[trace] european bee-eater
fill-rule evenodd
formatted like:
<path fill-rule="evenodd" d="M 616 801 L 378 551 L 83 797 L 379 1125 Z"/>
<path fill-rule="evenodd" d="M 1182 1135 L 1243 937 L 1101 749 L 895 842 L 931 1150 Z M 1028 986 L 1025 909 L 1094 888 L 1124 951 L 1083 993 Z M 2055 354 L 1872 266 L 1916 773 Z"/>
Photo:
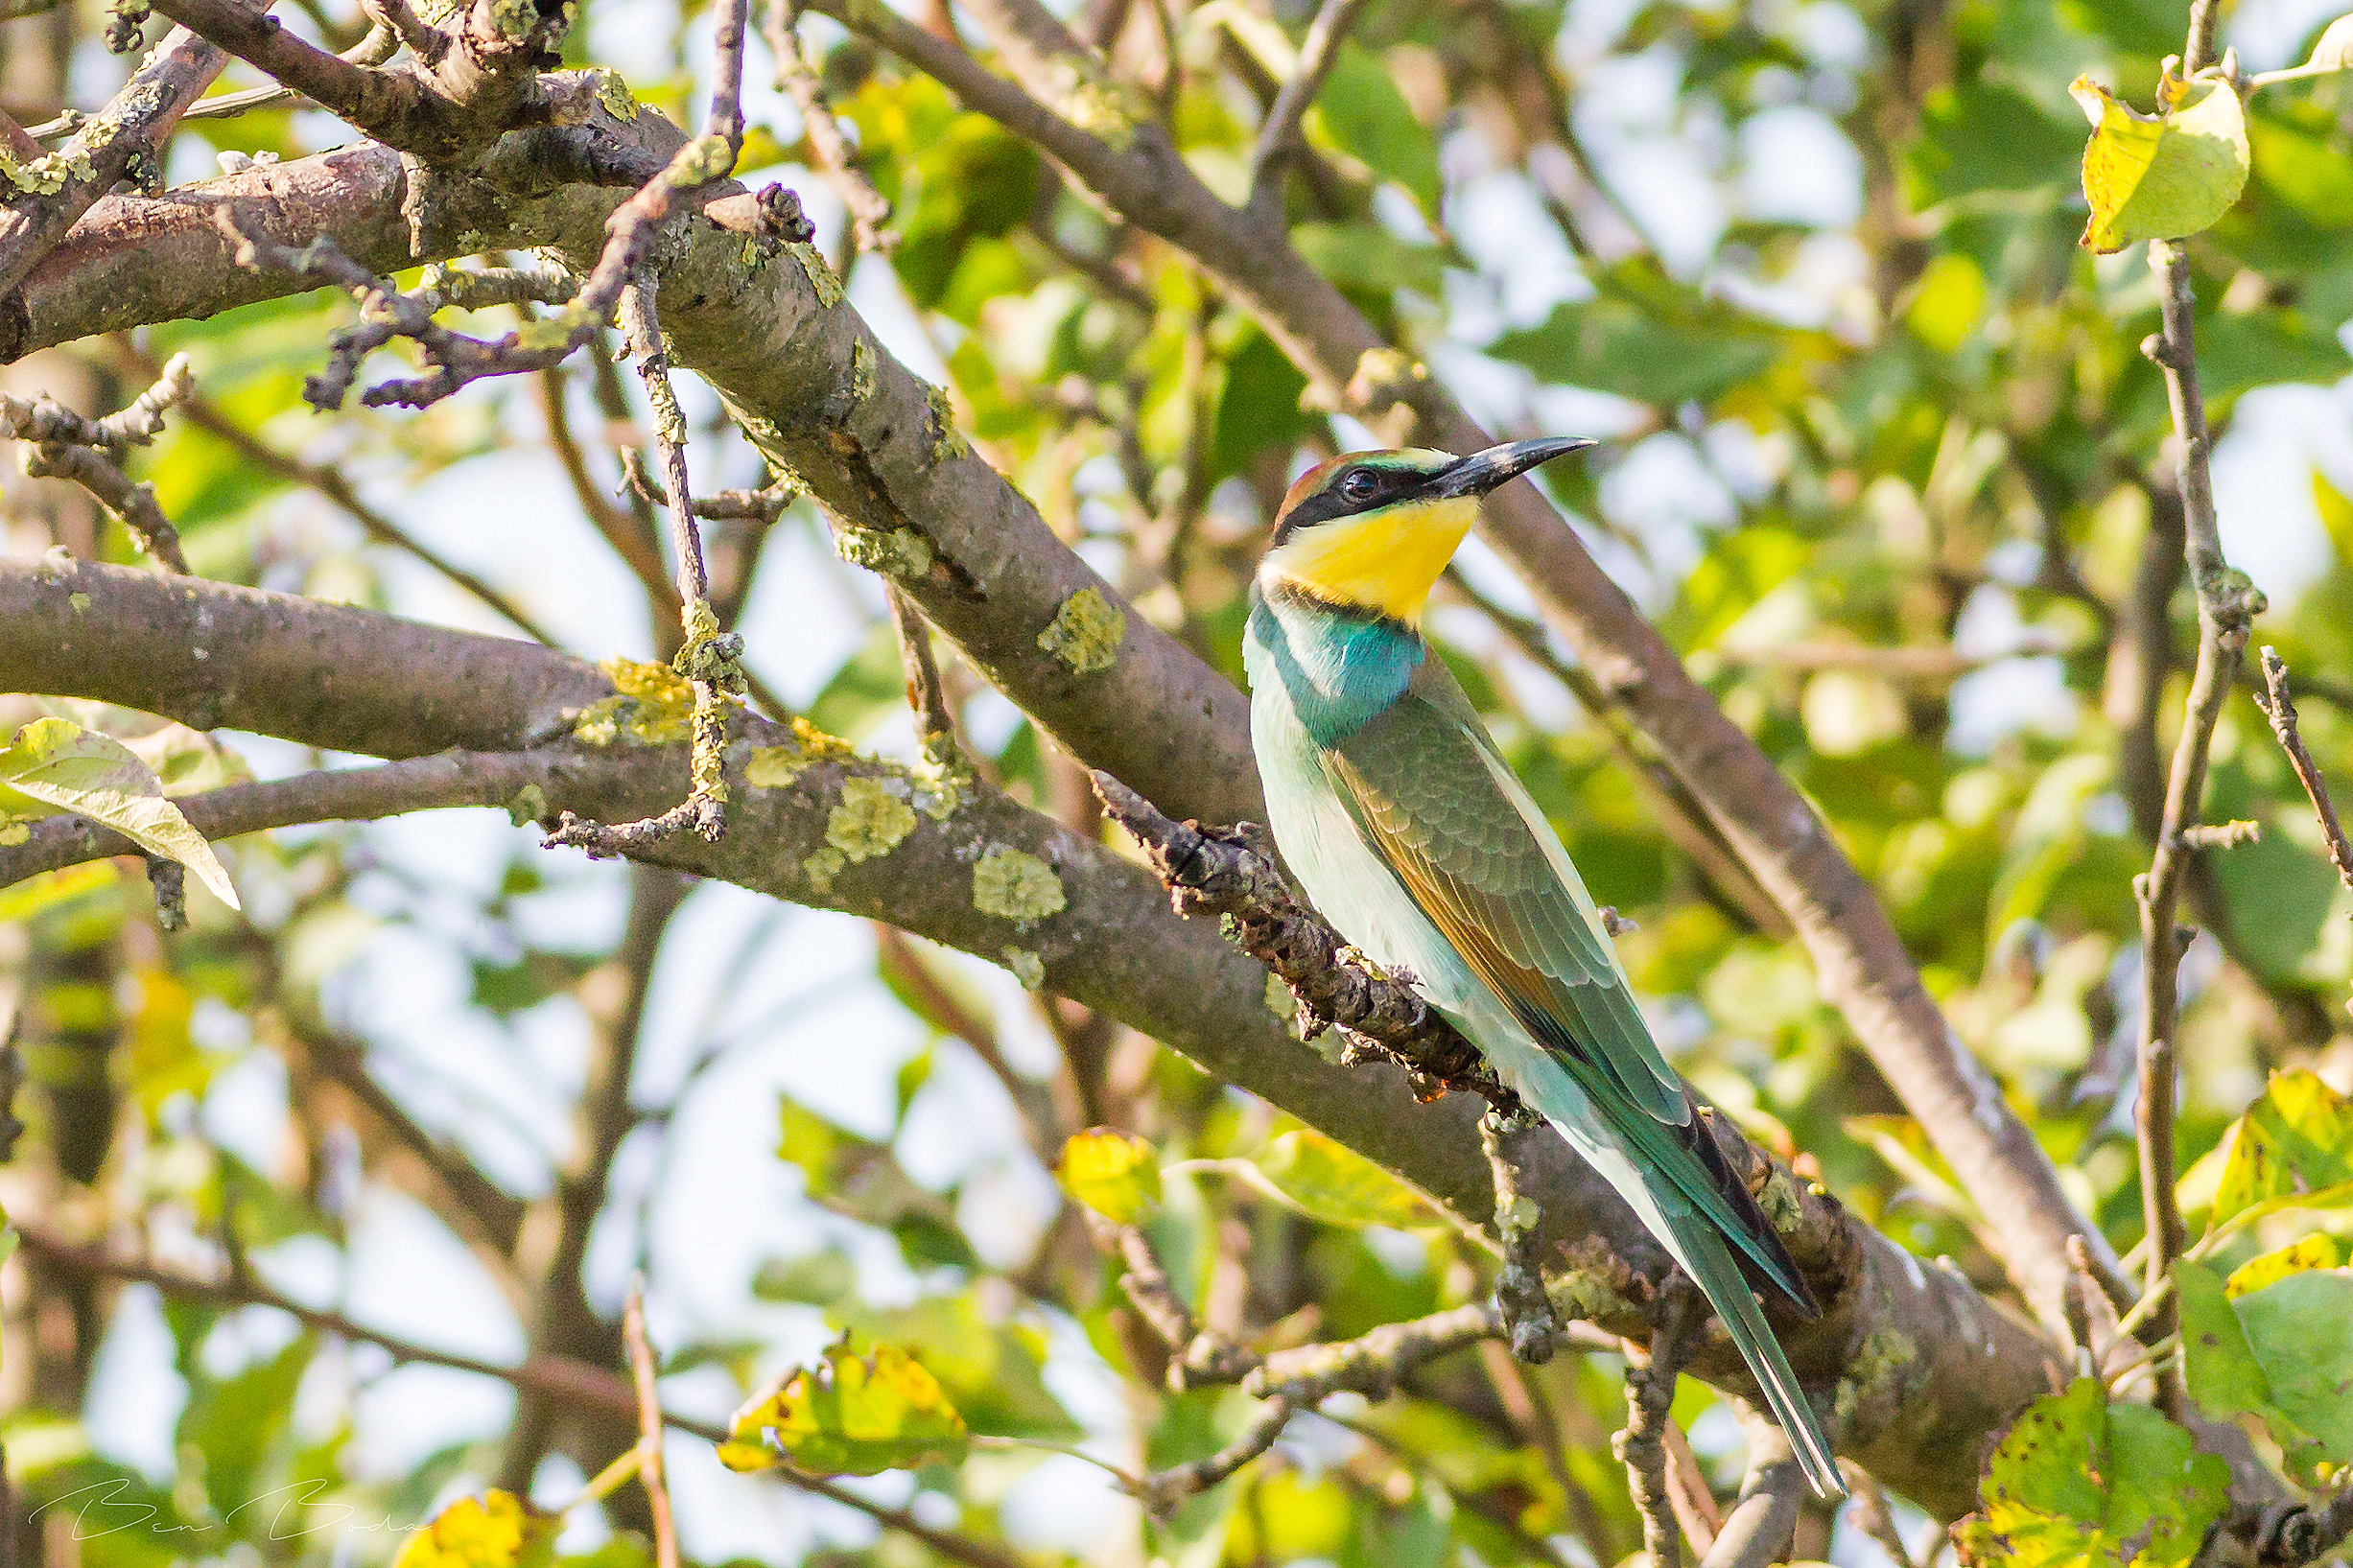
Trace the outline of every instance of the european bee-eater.
<path fill-rule="evenodd" d="M 1465 457 L 1424 449 L 1347 454 L 1311 468 L 1288 491 L 1259 571 L 1245 639 L 1255 751 L 1280 852 L 1321 913 L 1376 965 L 1409 971 L 1422 994 L 1480 1048 L 1498 1076 L 1611 1182 L 1702 1291 L 1750 1368 L 1818 1494 L 1845 1494 L 1827 1441 L 1751 1288 L 1753 1282 L 1810 1319 L 1820 1312 L 1796 1265 L 1747 1188 L 1728 1171 L 1684 1083 L 1662 1058 L 1636 1006 L 1612 941 L 1564 846 L 1417 625 L 1424 603 L 1491 489 L 1590 441 L 1553 437 L 1497 446 Z"/>

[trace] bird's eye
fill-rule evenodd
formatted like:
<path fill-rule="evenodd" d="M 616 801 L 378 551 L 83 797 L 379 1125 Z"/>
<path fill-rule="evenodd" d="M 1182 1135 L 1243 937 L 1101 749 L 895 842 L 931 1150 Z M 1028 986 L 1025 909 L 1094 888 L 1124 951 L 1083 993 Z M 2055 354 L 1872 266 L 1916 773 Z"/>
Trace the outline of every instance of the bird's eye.
<path fill-rule="evenodd" d="M 1370 470 L 1358 468 L 1350 471 L 1342 479 L 1339 485 L 1340 492 L 1348 500 L 1360 502 L 1369 499 L 1377 493 L 1378 486 L 1377 479 Z"/>

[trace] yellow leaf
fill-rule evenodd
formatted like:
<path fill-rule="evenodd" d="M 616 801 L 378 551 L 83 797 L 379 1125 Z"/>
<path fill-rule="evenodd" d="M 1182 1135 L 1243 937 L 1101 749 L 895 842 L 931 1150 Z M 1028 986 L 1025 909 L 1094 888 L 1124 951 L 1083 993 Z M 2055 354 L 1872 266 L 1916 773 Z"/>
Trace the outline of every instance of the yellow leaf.
<path fill-rule="evenodd" d="M 2323 1233 L 2315 1233 L 2278 1250 L 2261 1255 L 2241 1266 L 2228 1276 L 2224 1288 L 2225 1299 L 2234 1299 L 2262 1289 L 2294 1274 L 2338 1268 L 2345 1261 L 2345 1247 L 2336 1237 Z"/>
<path fill-rule="evenodd" d="M 553 1543 L 562 1524 L 561 1516 L 544 1512 L 506 1491 L 491 1488 L 482 1498 L 465 1497 L 449 1506 L 402 1548 L 393 1568 L 537 1568 L 553 1560 Z"/>
<path fill-rule="evenodd" d="M 2208 1233 L 2233 1221 L 2243 1223 L 2289 1208 L 2330 1208 L 2353 1203 L 2353 1103 L 2339 1095 L 2313 1072 L 2299 1070 L 2275 1073 L 2265 1091 L 2225 1134 L 2224 1153 L 2208 1222 Z"/>
<path fill-rule="evenodd" d="M 1069 1196 L 1118 1225 L 1134 1224 L 1154 1210 L 1161 1200 L 1162 1186 L 1156 1152 L 1147 1141 L 1105 1128 L 1095 1128 L 1070 1137 L 1054 1174 Z"/>
<path fill-rule="evenodd" d="M 966 1424 L 931 1373 L 896 1346 L 880 1344 L 866 1358 L 850 1354 L 845 1337 L 815 1367 L 797 1369 L 741 1408 L 731 1423 L 729 1439 L 717 1447 L 718 1458 L 732 1470 L 746 1471 L 767 1468 L 783 1458 L 812 1473 L 867 1475 L 910 1467 L 929 1456 L 959 1463 L 970 1446 Z"/>
<path fill-rule="evenodd" d="M 2114 252 L 2139 240 L 2183 238 L 2214 224 L 2239 198 L 2249 170 L 2249 151 L 2242 105 L 2234 90 L 2218 77 L 2169 84 L 2171 103 L 2156 116 L 2142 116 L 2083 75 L 2069 88 L 2094 128 L 2082 160 L 2082 186 L 2092 213 L 2081 243 L 2098 252 Z"/>

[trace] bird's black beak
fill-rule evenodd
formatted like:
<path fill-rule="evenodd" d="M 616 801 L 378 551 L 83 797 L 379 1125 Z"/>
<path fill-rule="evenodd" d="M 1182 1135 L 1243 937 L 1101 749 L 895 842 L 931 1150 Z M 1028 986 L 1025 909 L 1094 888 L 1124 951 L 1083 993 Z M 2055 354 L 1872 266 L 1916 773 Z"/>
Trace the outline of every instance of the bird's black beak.
<path fill-rule="evenodd" d="M 1482 496 L 1513 479 L 1554 458 L 1593 446 L 1592 439 L 1576 437 L 1543 437 L 1497 445 L 1463 457 L 1430 481 L 1429 498 L 1439 500 Z"/>

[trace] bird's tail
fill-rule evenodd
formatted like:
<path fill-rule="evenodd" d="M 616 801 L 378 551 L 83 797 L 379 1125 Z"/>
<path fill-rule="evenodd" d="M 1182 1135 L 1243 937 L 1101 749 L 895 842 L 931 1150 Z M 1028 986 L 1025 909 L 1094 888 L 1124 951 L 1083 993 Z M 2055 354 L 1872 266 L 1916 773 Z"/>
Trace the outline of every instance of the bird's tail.
<path fill-rule="evenodd" d="M 1623 1197 L 1703 1293 L 1752 1372 L 1814 1491 L 1826 1501 L 1847 1495 L 1829 1444 L 1732 1249 L 1736 1242 L 1761 1278 L 1810 1317 L 1817 1309 L 1801 1278 L 1753 1199 L 1729 1171 L 1708 1167 L 1715 1145 L 1695 1113 L 1689 1128 L 1671 1130 L 1636 1111 L 1617 1126 L 1560 1062 L 1535 1048 L 1513 1050 L 1509 1034 L 1489 1032 L 1500 1045 L 1488 1051 L 1506 1078 Z"/>
<path fill-rule="evenodd" d="M 1796 1458 L 1815 1494 L 1827 1501 L 1844 1497 L 1847 1491 L 1826 1439 L 1800 1383 L 1729 1247 L 1705 1217 L 1694 1216 L 1678 1223 L 1672 1219 L 1659 1229 L 1661 1239 L 1702 1291 L 1759 1385 L 1771 1413 L 1789 1438 Z"/>

